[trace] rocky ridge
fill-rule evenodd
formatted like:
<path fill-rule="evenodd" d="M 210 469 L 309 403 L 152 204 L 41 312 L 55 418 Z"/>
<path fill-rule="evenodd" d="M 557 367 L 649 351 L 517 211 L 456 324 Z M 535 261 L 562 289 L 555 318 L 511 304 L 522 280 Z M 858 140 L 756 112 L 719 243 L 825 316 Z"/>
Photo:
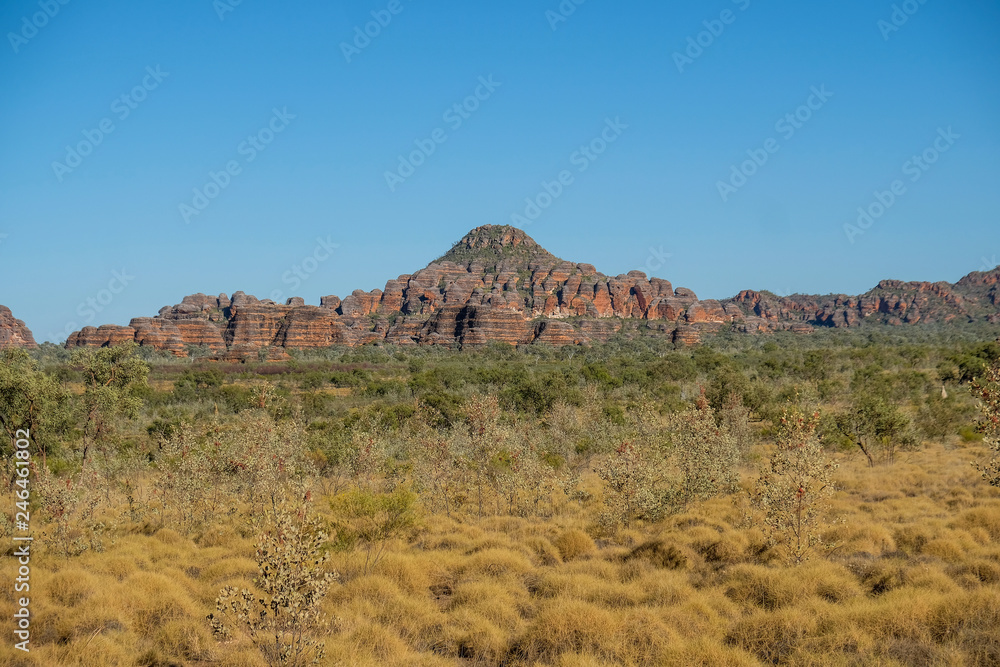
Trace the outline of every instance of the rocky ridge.
<path fill-rule="evenodd" d="M 11 310 L 4 306 L 0 305 L 0 349 L 11 347 L 32 348 L 37 347 L 36 343 L 31 332 L 27 327 L 24 322 L 14 317 Z"/>
<path fill-rule="evenodd" d="M 69 336 L 66 347 L 99 346 L 130 340 L 184 357 L 191 346 L 203 348 L 219 358 L 240 358 L 261 351 L 365 344 L 479 346 L 495 340 L 513 344 L 569 345 L 605 341 L 614 336 L 654 335 L 668 337 L 679 345 L 695 345 L 704 334 L 725 328 L 750 333 L 788 330 L 806 334 L 818 327 L 853 327 L 867 321 L 890 325 L 979 320 L 1000 321 L 997 292 L 1000 269 L 968 275 L 957 284 L 884 281 L 864 295 L 788 296 L 747 290 L 728 300 L 700 300 L 693 291 L 637 271 L 612 277 L 598 272 L 593 265 L 562 260 L 545 250 L 523 231 L 509 226 L 482 226 L 471 231 L 447 253 L 423 269 L 388 281 L 383 290 L 355 291 L 342 299 L 336 296 L 323 297 L 319 306 L 310 306 L 297 296 L 280 305 L 239 292 L 230 297 L 199 294 L 185 297 L 180 304 L 161 309 L 156 317 L 134 318 L 128 326 L 87 327 Z"/>

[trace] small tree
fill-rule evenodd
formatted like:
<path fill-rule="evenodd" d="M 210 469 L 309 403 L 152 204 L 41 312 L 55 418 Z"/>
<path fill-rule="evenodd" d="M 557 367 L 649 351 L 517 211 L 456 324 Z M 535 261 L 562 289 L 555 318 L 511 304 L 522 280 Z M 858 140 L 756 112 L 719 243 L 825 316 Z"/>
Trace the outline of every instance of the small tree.
<path fill-rule="evenodd" d="M 324 569 L 330 554 L 323 549 L 328 539 L 318 519 L 306 518 L 304 510 L 294 516 L 283 509 L 274 528 L 259 539 L 256 552 L 259 575 L 254 582 L 260 593 L 230 586 L 223 589 L 215 602 L 217 612 L 208 616 L 214 634 L 230 639 L 233 629 L 247 636 L 261 651 L 270 665 L 294 667 L 317 663 L 324 657 L 324 643 L 316 640 L 315 636 L 327 632 L 330 624 L 320 608 L 322 601 L 338 574 Z"/>
<path fill-rule="evenodd" d="M 851 438 L 866 457 L 870 467 L 874 467 L 877 459 L 889 465 L 894 462 L 895 454 L 900 445 L 907 444 L 910 438 L 909 420 L 898 408 L 881 397 L 865 392 L 855 396 L 851 408 L 837 417 L 838 429 Z"/>
<path fill-rule="evenodd" d="M 797 564 L 807 560 L 812 549 L 822 543 L 819 529 L 827 511 L 827 501 L 834 491 L 832 476 L 838 465 L 826 458 L 816 433 L 819 422 L 819 412 L 808 418 L 796 411 L 784 415 L 780 420 L 777 438 L 777 450 L 771 457 L 768 468 L 757 481 L 751 496 L 751 505 L 763 513 L 765 525 L 772 543 L 786 543 L 790 562 Z"/>
<path fill-rule="evenodd" d="M 979 429 L 984 435 L 984 442 L 994 454 L 1000 454 L 1000 364 L 995 364 L 986 371 L 983 377 L 977 378 L 972 384 L 973 395 L 980 400 L 979 408 L 983 415 L 978 424 Z M 988 462 L 977 462 L 973 464 L 990 485 L 1000 487 L 1000 459 L 994 455 Z"/>
<path fill-rule="evenodd" d="M 82 368 L 85 389 L 82 404 L 83 440 L 82 461 L 85 466 L 92 444 L 102 448 L 113 434 L 116 419 L 121 417 L 133 419 L 137 417 L 143 403 L 141 393 L 147 386 L 149 367 L 136 355 L 137 345 L 133 340 L 112 347 L 96 348 L 80 348 L 72 354 L 71 363 Z"/>
<path fill-rule="evenodd" d="M 62 430 L 69 421 L 66 394 L 55 379 L 38 369 L 37 364 L 26 351 L 16 348 L 0 349 L 0 428 L 8 435 L 11 442 L 16 439 L 16 432 L 20 429 L 26 430 L 35 451 L 42 455 L 43 467 L 46 463 L 47 443 L 54 431 Z"/>

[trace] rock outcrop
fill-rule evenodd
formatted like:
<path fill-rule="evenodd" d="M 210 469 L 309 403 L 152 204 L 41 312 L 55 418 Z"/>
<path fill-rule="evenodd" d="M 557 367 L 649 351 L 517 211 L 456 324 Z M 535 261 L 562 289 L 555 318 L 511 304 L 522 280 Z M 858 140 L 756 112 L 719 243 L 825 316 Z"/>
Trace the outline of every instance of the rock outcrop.
<path fill-rule="evenodd" d="M 192 346 L 222 358 L 238 358 L 266 349 L 303 349 L 370 344 L 480 346 L 494 340 L 511 344 L 572 345 L 606 341 L 615 336 L 656 336 L 668 338 L 680 346 L 696 345 L 703 335 L 724 329 L 752 333 L 787 330 L 807 335 L 818 327 L 851 327 L 869 323 L 908 325 L 920 323 L 998 319 L 997 296 L 1000 267 L 991 272 L 970 274 L 957 284 L 884 281 L 865 295 L 777 296 L 768 292 L 745 291 L 727 300 L 699 300 L 693 291 L 637 271 L 612 277 L 599 273 L 593 265 L 566 261 L 552 255 L 521 230 L 508 226 L 485 226 L 472 230 L 443 256 L 417 272 L 387 281 L 384 290 L 356 291 L 342 298 L 331 295 L 322 298 L 319 306 L 310 306 L 297 296 L 280 305 L 239 292 L 215 297 L 199 294 L 185 297 L 179 305 L 163 308 L 155 318 L 134 318 L 128 326 L 87 327 L 69 337 L 67 347 L 108 345 L 127 339 L 183 357 Z"/>
<path fill-rule="evenodd" d="M 11 347 L 15 347 L 32 349 L 38 347 L 31 332 L 27 327 L 24 322 L 14 317 L 10 309 L 4 306 L 0 305 L 0 349 Z"/>

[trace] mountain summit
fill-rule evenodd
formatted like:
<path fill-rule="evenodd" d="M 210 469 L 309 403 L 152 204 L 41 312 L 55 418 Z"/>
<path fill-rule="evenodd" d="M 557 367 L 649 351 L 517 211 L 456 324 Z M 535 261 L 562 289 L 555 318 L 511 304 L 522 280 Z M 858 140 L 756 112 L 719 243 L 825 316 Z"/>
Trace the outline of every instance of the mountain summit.
<path fill-rule="evenodd" d="M 509 225 L 483 225 L 470 231 L 436 262 L 449 261 L 457 263 L 466 263 L 472 261 L 485 261 L 522 260 L 527 263 L 533 260 L 548 260 L 561 261 L 539 245 L 538 243 L 522 230 Z"/>
<path fill-rule="evenodd" d="M 985 321 L 1000 324 L 1000 268 L 967 276 L 957 284 L 885 280 L 864 295 L 777 296 L 768 292 L 747 290 L 727 300 L 700 300 L 691 289 L 673 287 L 669 281 L 636 271 L 612 277 L 598 272 L 592 264 L 567 262 L 548 252 L 522 230 L 509 226 L 487 225 L 471 230 L 444 255 L 417 272 L 386 281 L 385 290 L 355 291 L 342 299 L 336 296 L 323 297 L 319 306 L 308 306 L 297 296 L 281 304 L 238 292 L 216 297 L 199 294 L 185 297 L 180 304 L 161 309 L 157 317 L 134 318 L 128 326 L 86 327 L 68 338 L 67 347 L 108 345 L 127 340 L 184 356 L 194 347 L 209 351 L 218 358 L 256 357 L 259 351 L 304 348 L 372 344 L 475 346 L 495 341 L 517 344 L 569 345 L 605 341 L 613 337 L 655 336 L 668 338 L 679 345 L 696 344 L 703 335 L 722 330 L 757 333 L 783 330 L 806 334 L 818 327 L 844 327 Z"/>

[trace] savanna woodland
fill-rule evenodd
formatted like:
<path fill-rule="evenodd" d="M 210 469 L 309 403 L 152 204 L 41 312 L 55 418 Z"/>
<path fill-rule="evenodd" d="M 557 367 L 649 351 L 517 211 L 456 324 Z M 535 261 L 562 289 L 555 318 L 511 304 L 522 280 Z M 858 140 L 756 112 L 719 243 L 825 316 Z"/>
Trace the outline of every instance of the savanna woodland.
<path fill-rule="evenodd" d="M 129 345 L 68 351 L 53 346 L 0 352 L 0 425 L 4 426 L 1 588 L 16 590 L 15 513 L 29 513 L 33 534 L 30 591 L 31 653 L 16 650 L 8 630 L 0 651 L 3 665 L 165 666 L 170 665 L 559 665 L 1000 665 L 1000 348 L 994 328 L 927 327 L 900 332 L 881 328 L 751 337 L 720 334 L 692 350 L 653 340 L 619 340 L 592 347 L 489 346 L 474 351 L 370 346 L 294 354 L 285 362 L 215 363 L 197 354 L 178 360 Z M 0 604 L 8 629 L 19 604 L 5 593 Z"/>

